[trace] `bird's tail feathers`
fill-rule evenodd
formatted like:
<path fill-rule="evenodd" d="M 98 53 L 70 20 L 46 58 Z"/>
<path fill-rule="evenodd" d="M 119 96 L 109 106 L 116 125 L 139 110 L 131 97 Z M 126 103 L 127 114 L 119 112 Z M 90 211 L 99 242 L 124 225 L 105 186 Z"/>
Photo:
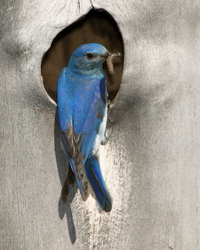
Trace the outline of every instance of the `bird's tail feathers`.
<path fill-rule="evenodd" d="M 112 208 L 112 205 L 110 196 L 108 192 L 104 181 L 103 178 L 99 164 L 98 158 L 95 156 L 93 156 L 86 160 L 85 166 L 86 174 L 92 188 L 96 196 L 98 202 L 102 209 L 107 212 L 110 212 Z"/>

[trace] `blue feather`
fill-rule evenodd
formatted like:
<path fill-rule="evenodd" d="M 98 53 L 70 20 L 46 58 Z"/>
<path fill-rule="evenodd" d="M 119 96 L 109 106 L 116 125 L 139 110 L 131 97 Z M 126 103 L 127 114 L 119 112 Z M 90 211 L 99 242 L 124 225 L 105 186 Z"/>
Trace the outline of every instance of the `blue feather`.
<path fill-rule="evenodd" d="M 111 211 L 112 208 L 111 199 L 106 187 L 99 165 L 98 158 L 94 156 L 93 156 L 87 160 L 85 164 L 85 168 L 87 176 L 87 177 L 99 203 L 102 209 L 107 212 Z"/>

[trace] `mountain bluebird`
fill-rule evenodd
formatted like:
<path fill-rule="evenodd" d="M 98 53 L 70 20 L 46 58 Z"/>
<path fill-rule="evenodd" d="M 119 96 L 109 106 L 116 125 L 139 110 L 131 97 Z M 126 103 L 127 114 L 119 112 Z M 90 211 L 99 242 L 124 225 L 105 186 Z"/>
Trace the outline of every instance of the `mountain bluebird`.
<path fill-rule="evenodd" d="M 111 199 L 106 187 L 101 171 L 98 158 L 98 153 L 99 147 L 104 138 L 107 120 L 107 108 L 108 104 L 106 83 L 106 79 L 103 71 L 102 64 L 109 56 L 113 55 L 102 45 L 94 43 L 82 45 L 73 52 L 67 67 L 62 70 L 58 82 L 57 98 L 58 106 L 58 117 L 63 149 L 69 160 L 71 168 L 69 172 L 73 179 L 76 180 L 83 200 L 85 201 L 89 195 L 89 187 L 88 182 L 91 185 L 101 209 L 107 212 L 111 211 L 112 207 Z M 74 182 L 69 180 L 67 193 L 69 193 Z"/>

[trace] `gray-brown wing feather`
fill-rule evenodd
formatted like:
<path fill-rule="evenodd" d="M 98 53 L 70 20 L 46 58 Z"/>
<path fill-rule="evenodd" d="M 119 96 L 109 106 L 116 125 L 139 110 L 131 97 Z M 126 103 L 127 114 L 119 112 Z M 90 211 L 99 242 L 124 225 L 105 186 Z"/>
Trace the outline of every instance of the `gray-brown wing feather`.
<path fill-rule="evenodd" d="M 89 194 L 89 184 L 86 175 L 85 169 L 83 163 L 83 158 L 82 156 L 79 148 L 81 140 L 80 136 L 76 136 L 73 128 L 70 124 L 67 129 L 62 134 L 62 139 L 64 146 L 64 150 L 68 151 L 66 152 L 68 156 L 70 161 L 70 165 L 75 175 L 81 194 L 84 201 L 88 198 Z"/>

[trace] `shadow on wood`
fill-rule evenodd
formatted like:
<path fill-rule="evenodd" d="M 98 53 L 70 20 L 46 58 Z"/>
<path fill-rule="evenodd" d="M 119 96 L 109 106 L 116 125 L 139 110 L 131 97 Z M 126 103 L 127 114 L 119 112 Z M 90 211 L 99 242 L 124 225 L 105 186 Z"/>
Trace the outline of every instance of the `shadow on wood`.
<path fill-rule="evenodd" d="M 61 184 L 63 188 L 63 186 L 65 181 L 67 169 L 69 166 L 68 160 L 63 151 L 61 147 L 61 143 L 60 132 L 58 126 L 57 116 L 57 112 L 56 111 L 54 136 L 55 142 L 55 150 L 57 166 Z M 74 185 L 73 189 L 71 191 L 68 202 L 67 203 L 63 203 L 60 196 L 60 198 L 58 204 L 58 210 L 59 216 L 61 220 L 66 216 L 66 217 L 68 228 L 70 239 L 72 244 L 74 244 L 76 240 L 76 232 L 74 224 L 73 217 L 71 209 L 71 205 L 70 205 L 78 189 L 77 185 Z"/>

